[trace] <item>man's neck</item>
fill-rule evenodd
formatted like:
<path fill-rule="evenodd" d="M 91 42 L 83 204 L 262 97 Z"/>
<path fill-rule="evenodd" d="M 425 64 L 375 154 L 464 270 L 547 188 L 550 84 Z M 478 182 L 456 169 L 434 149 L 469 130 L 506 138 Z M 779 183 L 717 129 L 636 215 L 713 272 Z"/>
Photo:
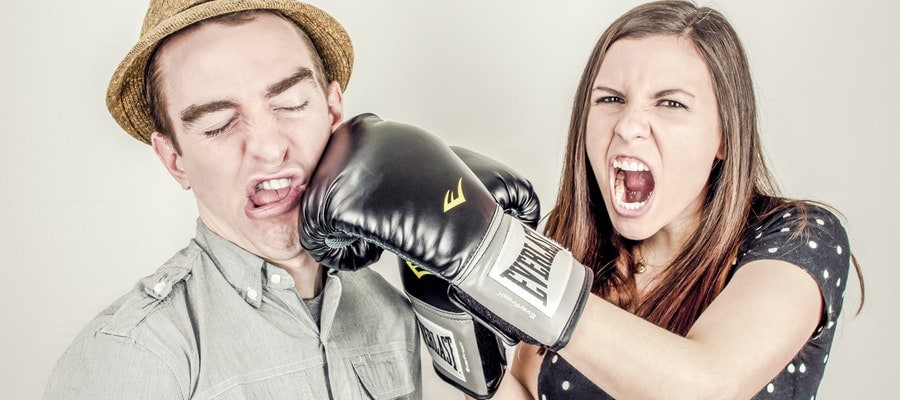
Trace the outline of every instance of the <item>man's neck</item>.
<path fill-rule="evenodd" d="M 295 283 L 295 288 L 302 299 L 308 299 L 313 298 L 320 294 L 324 286 L 324 280 L 323 267 L 316 262 L 309 255 L 305 254 L 298 260 L 291 260 L 297 262 L 285 263 L 271 263 L 283 269 L 291 276 Z"/>

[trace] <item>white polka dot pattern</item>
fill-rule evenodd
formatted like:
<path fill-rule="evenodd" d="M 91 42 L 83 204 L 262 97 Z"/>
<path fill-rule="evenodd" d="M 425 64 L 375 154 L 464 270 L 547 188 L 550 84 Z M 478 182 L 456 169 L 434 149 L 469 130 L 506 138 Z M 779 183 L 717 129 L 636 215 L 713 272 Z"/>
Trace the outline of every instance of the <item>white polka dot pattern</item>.
<path fill-rule="evenodd" d="M 747 229 L 752 233 L 738 251 L 738 257 L 730 262 L 735 270 L 755 260 L 768 259 L 781 260 L 805 270 L 818 284 L 825 304 L 823 317 L 813 336 L 784 368 L 752 398 L 755 399 L 787 400 L 804 399 L 814 400 L 828 360 L 828 356 L 835 331 L 834 326 L 840 314 L 849 270 L 849 246 L 845 231 L 839 220 L 830 212 L 817 206 L 808 205 L 804 208 L 792 207 L 776 214 Z M 538 378 L 538 390 L 541 400 L 554 399 L 612 399 L 604 391 L 577 371 L 562 357 L 549 351 L 543 361 Z"/>
<path fill-rule="evenodd" d="M 834 334 L 834 326 L 841 310 L 846 279 L 849 272 L 849 248 L 845 230 L 835 215 L 820 207 L 809 205 L 804 210 L 794 209 L 762 222 L 756 231 L 758 236 L 748 241 L 739 254 L 746 254 L 738 260 L 737 268 L 757 259 L 776 259 L 788 262 L 807 271 L 818 282 L 825 304 L 825 314 L 813 337 L 777 377 L 753 399 L 814 399 L 824 371 Z"/>

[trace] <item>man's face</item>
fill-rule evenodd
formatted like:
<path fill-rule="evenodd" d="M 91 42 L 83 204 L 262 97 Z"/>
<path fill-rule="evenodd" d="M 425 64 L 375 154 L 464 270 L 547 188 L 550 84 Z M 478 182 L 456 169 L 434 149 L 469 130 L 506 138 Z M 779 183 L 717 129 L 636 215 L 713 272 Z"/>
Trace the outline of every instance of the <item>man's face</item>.
<path fill-rule="evenodd" d="M 162 96 L 182 154 L 177 154 L 169 141 L 157 132 L 153 136 L 152 145 L 162 161 L 183 188 L 194 190 L 201 219 L 211 230 L 247 250 L 271 262 L 282 264 L 307 257 L 300 246 L 297 228 L 299 200 L 332 132 L 342 121 L 342 100 L 339 85 L 333 81 L 324 91 L 317 82 L 311 54 L 291 22 L 274 15 L 265 14 L 239 25 L 207 24 L 172 38 L 158 51 Z"/>

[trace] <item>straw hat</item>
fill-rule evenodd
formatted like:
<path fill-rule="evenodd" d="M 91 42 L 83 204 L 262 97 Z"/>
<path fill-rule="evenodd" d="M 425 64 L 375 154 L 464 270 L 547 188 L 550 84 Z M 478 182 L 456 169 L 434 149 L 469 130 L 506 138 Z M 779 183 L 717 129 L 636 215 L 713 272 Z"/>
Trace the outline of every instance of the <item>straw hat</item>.
<path fill-rule="evenodd" d="M 150 0 L 138 43 L 129 51 L 112 76 L 107 92 L 107 106 L 111 114 L 121 127 L 136 139 L 149 144 L 151 135 L 154 130 L 148 105 L 144 96 L 144 77 L 148 59 L 159 42 L 170 35 L 196 22 L 227 13 L 256 9 L 270 9 L 279 11 L 292 20 L 309 36 L 323 62 L 327 78 L 338 82 L 342 89 L 346 88 L 353 66 L 353 51 L 350 39 L 344 28 L 332 17 L 323 11 L 310 5 L 291 0 Z"/>

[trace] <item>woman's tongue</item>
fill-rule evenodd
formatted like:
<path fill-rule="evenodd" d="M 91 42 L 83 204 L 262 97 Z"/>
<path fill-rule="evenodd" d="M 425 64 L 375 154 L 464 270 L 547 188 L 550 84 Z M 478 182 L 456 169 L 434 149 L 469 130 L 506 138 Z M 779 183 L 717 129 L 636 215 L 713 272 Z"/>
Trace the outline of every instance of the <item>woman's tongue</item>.
<path fill-rule="evenodd" d="M 256 192 L 251 198 L 251 200 L 256 207 L 262 207 L 282 200 L 287 197 L 291 190 L 290 186 L 279 189 L 262 189 Z"/>
<path fill-rule="evenodd" d="M 652 174 L 648 171 L 622 171 L 624 174 L 624 178 L 625 192 L 624 201 L 628 203 L 638 203 L 646 201 L 649 197 L 653 190 L 655 185 Z"/>

